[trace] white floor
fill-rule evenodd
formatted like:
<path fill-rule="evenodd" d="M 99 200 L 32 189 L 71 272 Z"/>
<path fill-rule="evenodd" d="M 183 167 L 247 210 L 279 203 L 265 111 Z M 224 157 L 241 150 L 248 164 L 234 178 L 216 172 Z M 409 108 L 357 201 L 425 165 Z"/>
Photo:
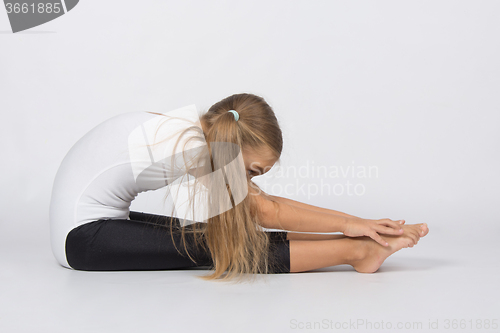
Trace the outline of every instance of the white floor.
<path fill-rule="evenodd" d="M 313 272 L 262 276 L 253 284 L 230 284 L 202 281 L 196 277 L 206 272 L 199 269 L 175 271 L 111 272 L 86 272 L 70 270 L 58 265 L 53 257 L 44 231 L 36 230 L 24 237 L 19 234 L 2 235 L 0 269 L 0 332 L 197 332 L 242 332 L 349 331 L 460 332 L 494 332 L 492 324 L 499 325 L 500 313 L 500 269 L 498 257 L 500 247 L 493 234 L 470 239 L 466 233 L 446 234 L 443 229 L 435 228 L 416 247 L 402 250 L 388 259 L 376 274 L 357 274 L 349 265 L 320 269 Z"/>

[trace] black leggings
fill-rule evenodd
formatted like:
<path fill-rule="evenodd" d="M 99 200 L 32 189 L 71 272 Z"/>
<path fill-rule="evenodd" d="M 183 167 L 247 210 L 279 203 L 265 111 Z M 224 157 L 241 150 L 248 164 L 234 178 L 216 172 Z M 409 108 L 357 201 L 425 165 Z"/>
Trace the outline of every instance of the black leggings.
<path fill-rule="evenodd" d="M 166 217 L 158 215 L 130 211 L 130 220 L 118 219 L 101 220 L 90 222 L 72 229 L 67 236 L 65 245 L 67 261 L 73 269 L 91 271 L 154 270 L 168 270 L 202 266 L 208 266 L 213 267 L 213 262 L 209 252 L 201 247 L 194 246 L 194 234 L 185 233 L 186 246 L 196 263 L 187 256 L 181 243 L 180 224 L 179 219 L 175 218 L 173 222 L 175 247 L 172 241 L 169 225 L 165 225 Z M 269 268 L 271 273 L 290 273 L 290 259 L 289 242 L 286 238 L 287 232 L 273 232 L 268 232 L 271 240 L 269 255 Z M 188 225 L 183 228 L 192 228 L 192 225 Z M 195 222 L 199 225 L 203 222 Z"/>

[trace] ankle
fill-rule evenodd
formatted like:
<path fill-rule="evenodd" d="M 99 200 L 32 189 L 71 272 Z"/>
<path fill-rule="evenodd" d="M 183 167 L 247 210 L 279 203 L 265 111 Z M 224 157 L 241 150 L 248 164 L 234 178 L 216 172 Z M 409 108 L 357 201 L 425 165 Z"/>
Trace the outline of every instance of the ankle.
<path fill-rule="evenodd" d="M 355 238 L 351 239 L 352 243 L 352 249 L 348 258 L 348 264 L 351 265 L 359 262 L 365 259 L 368 255 L 369 251 L 368 247 L 368 243 L 364 238 L 366 237 L 362 237 L 358 238 Z"/>

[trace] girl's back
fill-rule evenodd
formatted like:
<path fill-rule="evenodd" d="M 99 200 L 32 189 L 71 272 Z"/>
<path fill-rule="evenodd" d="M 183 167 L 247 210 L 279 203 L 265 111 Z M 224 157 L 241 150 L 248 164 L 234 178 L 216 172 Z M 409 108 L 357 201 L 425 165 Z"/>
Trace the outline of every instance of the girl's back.
<path fill-rule="evenodd" d="M 128 219 L 130 203 L 139 193 L 160 188 L 186 173 L 183 161 L 176 157 L 172 165 L 171 155 L 181 156 L 180 152 L 184 149 L 204 146 L 204 141 L 199 135 L 201 128 L 195 104 L 164 113 L 163 115 L 146 112 L 129 112 L 111 118 L 98 125 L 83 137 L 72 147 L 63 160 L 57 172 L 53 187 L 49 213 L 50 217 L 52 250 L 60 264 L 69 268 L 65 254 L 65 242 L 67 234 L 74 228 L 86 223 L 102 219 Z M 193 140 L 185 147 L 184 143 L 193 135 L 198 136 L 199 140 Z M 187 135 L 178 136 L 186 129 L 193 126 L 200 128 L 187 131 Z M 174 147 L 179 137 L 180 140 L 174 152 Z M 164 115 L 177 117 L 171 119 Z"/>

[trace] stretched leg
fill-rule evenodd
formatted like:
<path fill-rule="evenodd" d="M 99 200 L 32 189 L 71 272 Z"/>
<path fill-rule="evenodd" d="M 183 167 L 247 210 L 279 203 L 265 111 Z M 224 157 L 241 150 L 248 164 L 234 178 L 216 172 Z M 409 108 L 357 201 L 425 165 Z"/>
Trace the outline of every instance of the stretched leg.
<path fill-rule="evenodd" d="M 88 223 L 75 228 L 68 234 L 66 241 L 66 254 L 68 262 L 73 269 L 91 271 L 142 270 L 159 270 L 180 269 L 198 266 L 213 266 L 213 262 L 208 250 L 202 247 L 194 247 L 194 235 L 186 233 L 186 241 L 189 252 L 196 262 L 192 261 L 187 255 L 181 243 L 181 228 L 179 219 L 174 218 L 173 223 L 173 243 L 168 220 L 166 216 L 144 213 L 130 212 L 130 220 L 100 220 Z M 268 232 L 271 241 L 269 254 L 271 273 L 288 273 L 290 269 L 290 259 L 289 242 L 286 238 L 286 232 Z M 190 224 L 184 228 L 191 229 L 195 224 Z M 202 242 L 206 245 L 204 237 Z"/>
<path fill-rule="evenodd" d="M 192 261 L 187 255 L 181 242 L 180 225 L 178 220 L 174 220 L 173 239 L 169 227 L 162 225 L 166 221 L 166 217 L 150 220 L 151 221 L 110 219 L 91 222 L 75 228 L 67 235 L 66 244 L 66 254 L 68 262 L 72 268 L 79 270 L 96 271 L 133 270 L 153 270 L 178 269 L 199 266 L 212 266 L 211 255 L 201 247 L 194 247 L 194 235 L 186 234 L 186 241 L 189 252 L 196 262 Z"/>
<path fill-rule="evenodd" d="M 303 272 L 325 267 L 347 264 L 351 265 L 362 257 L 362 252 L 360 247 L 350 238 L 347 237 L 339 239 L 313 240 L 290 240 L 290 272 Z"/>
<path fill-rule="evenodd" d="M 271 273 L 290 273 L 290 257 L 289 240 L 288 235 L 291 233 L 284 231 L 266 231 L 270 238 L 269 259 L 269 267 Z M 134 211 L 130 211 L 129 216 L 131 220 L 139 221 L 149 223 L 165 225 L 166 220 L 168 226 L 170 222 L 166 216 L 152 214 Z M 173 225 L 179 228 L 181 227 L 179 219 L 174 219 Z M 188 227 L 192 225 L 193 221 L 187 220 L 185 222 L 189 224 Z M 196 222 L 197 225 L 202 222 Z M 320 235 L 312 235 L 315 236 L 322 236 Z M 333 236 L 339 236 L 338 234 Z M 344 237 L 346 236 L 340 235 L 340 236 Z"/>
<path fill-rule="evenodd" d="M 383 235 L 384 239 L 389 243 L 389 247 L 384 247 L 367 237 L 345 238 L 321 240 L 290 240 L 290 272 L 301 272 L 343 264 L 347 264 L 353 266 L 358 272 L 367 273 L 372 273 L 378 270 L 387 257 L 403 248 L 415 245 L 419 238 L 425 236 L 428 232 L 427 226 L 422 224 L 402 226 L 405 231 L 401 236 L 393 236 Z"/>

